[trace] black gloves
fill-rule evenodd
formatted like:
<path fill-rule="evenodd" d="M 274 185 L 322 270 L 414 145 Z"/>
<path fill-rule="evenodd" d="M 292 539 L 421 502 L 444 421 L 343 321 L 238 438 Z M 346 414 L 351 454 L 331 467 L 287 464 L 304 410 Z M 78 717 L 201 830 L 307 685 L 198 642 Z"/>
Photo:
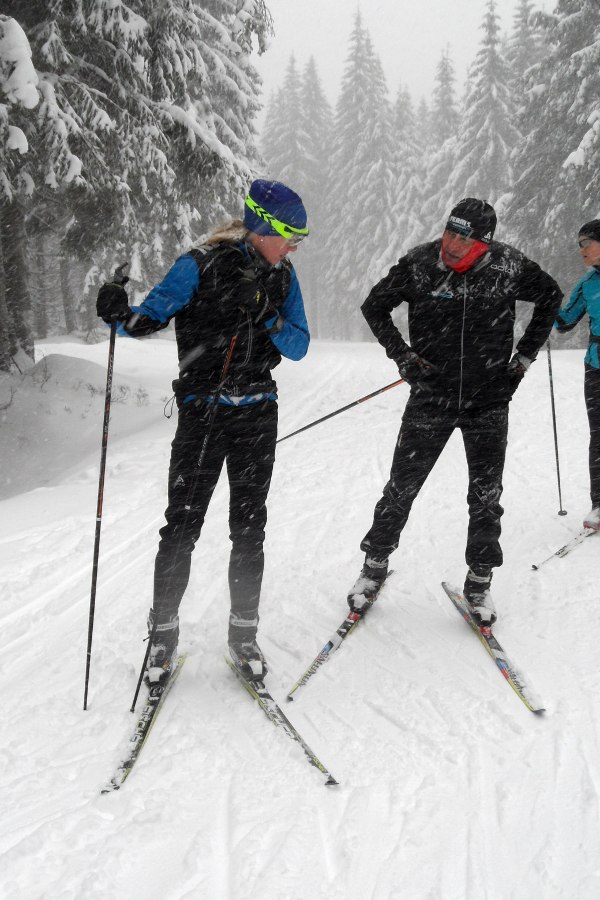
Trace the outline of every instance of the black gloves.
<path fill-rule="evenodd" d="M 511 399 L 514 394 L 521 381 L 531 364 L 532 360 L 522 354 L 517 352 L 513 356 L 508 365 L 507 370 L 509 381 L 509 391 Z"/>
<path fill-rule="evenodd" d="M 96 305 L 97 315 L 101 318 L 108 324 L 127 321 L 130 317 L 131 311 L 128 304 L 128 296 L 122 285 L 114 283 L 105 283 L 101 287 L 98 293 Z M 126 283 L 129 279 L 125 276 L 122 283 Z"/>
<path fill-rule="evenodd" d="M 253 265 L 246 268 L 239 268 L 233 273 L 233 277 L 229 284 L 229 290 L 221 296 L 220 302 L 223 310 L 241 309 L 248 312 L 253 323 L 257 324 L 278 314 L 277 309 L 270 304 L 268 292 L 265 282 L 268 277 L 267 272 L 264 279 Z"/>
<path fill-rule="evenodd" d="M 240 278 L 231 296 L 232 302 L 236 303 L 239 307 L 248 311 L 255 325 L 266 319 L 278 313 L 271 306 L 266 288 L 263 281 L 258 278 L 255 270 L 251 267 L 240 271 Z"/>
<path fill-rule="evenodd" d="M 563 320 L 559 312 L 557 315 L 555 322 L 555 327 L 557 331 L 561 334 L 566 333 L 572 330 L 576 326 L 577 322 L 575 322 L 568 324 Z"/>
<path fill-rule="evenodd" d="M 395 359 L 401 376 L 410 386 L 418 385 L 421 387 L 429 387 L 424 384 L 424 381 L 437 371 L 434 366 L 408 347 L 403 353 Z"/>
<path fill-rule="evenodd" d="M 233 291 L 231 299 L 242 309 L 247 309 L 251 316 L 254 323 L 258 324 L 262 319 L 267 318 L 266 314 L 270 307 L 267 291 L 262 281 L 257 276 L 254 268 L 240 269 L 240 278 Z"/>

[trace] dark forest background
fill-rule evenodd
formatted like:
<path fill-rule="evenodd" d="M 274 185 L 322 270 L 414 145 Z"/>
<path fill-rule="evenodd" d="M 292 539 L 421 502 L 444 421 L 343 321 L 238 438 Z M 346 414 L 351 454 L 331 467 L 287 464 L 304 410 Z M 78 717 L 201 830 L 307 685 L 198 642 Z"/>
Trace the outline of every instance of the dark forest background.
<path fill-rule="evenodd" d="M 600 215 L 598 151 L 600 146 L 600 17 L 596 0 L 559 0 L 552 15 L 538 11 L 533 0 L 519 0 L 510 34 L 502 34 L 494 0 L 487 0 L 465 88 L 458 97 L 450 47 L 438 59 L 432 96 L 417 103 L 402 86 L 391 96 L 376 49 L 360 12 L 349 19 L 345 70 L 334 108 L 327 102 L 313 57 L 303 64 L 291 57 L 279 91 L 266 99 L 252 59 L 265 48 L 273 30 L 268 5 L 260 0 L 170 0 L 164 3 L 5 0 L 0 18 L 0 369 L 10 371 L 32 362 L 34 340 L 68 332 L 93 341 L 100 338 L 94 307 L 97 287 L 120 261 L 131 260 L 131 293 L 140 299 L 175 259 L 215 224 L 241 213 L 243 195 L 252 178 L 263 175 L 283 180 L 300 193 L 309 212 L 311 235 L 294 256 L 314 337 L 350 340 L 371 339 L 358 309 L 370 288 L 408 247 L 440 235 L 450 207 L 463 196 L 484 197 L 496 207 L 500 224 L 495 237 L 518 246 L 550 272 L 567 292 L 583 273 L 574 242 L 581 223 Z M 586 327 L 583 322 L 560 346 L 584 346 Z M 264 131 L 259 136 L 256 121 L 265 103 Z"/>

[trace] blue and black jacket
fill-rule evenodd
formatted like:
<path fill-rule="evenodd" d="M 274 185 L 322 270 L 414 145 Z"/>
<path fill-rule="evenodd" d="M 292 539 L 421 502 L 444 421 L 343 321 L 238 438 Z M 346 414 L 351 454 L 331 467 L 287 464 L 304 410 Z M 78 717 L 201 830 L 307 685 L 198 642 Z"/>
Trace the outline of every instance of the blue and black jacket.
<path fill-rule="evenodd" d="M 590 325 L 589 346 L 584 360 L 585 364 L 600 370 L 600 267 L 593 267 L 578 283 L 573 290 L 565 307 L 558 313 L 554 327 L 561 333 L 569 331 L 578 323 L 587 312 Z"/>
<path fill-rule="evenodd" d="M 243 240 L 204 245 L 179 257 L 161 282 L 151 290 L 141 305 L 131 308 L 131 316 L 120 328 L 121 332 L 137 338 L 163 329 L 174 317 L 179 361 L 179 378 L 172 383 L 177 399 L 183 403 L 201 397 L 210 398 L 216 390 L 233 334 L 237 333 L 237 340 L 220 402 L 238 405 L 266 398 L 276 399 L 276 384 L 270 372 L 285 357 L 298 361 L 306 354 L 310 339 L 301 291 L 293 266 L 287 259 L 272 267 L 257 253 L 249 242 Z M 247 280 L 249 269 L 267 292 L 270 305 L 277 313 L 256 325 L 248 312 L 241 312 L 234 299 L 242 278 Z"/>

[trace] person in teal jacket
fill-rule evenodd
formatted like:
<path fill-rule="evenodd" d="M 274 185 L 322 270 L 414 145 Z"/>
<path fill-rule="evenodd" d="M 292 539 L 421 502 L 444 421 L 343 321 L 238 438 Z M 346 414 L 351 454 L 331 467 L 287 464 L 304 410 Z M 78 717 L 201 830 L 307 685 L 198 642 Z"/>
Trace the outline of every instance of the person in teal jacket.
<path fill-rule="evenodd" d="M 589 343 L 584 362 L 585 370 L 584 393 L 590 429 L 589 460 L 591 504 L 592 508 L 584 520 L 584 526 L 600 530 L 600 219 L 596 219 L 583 225 L 579 231 L 578 242 L 583 263 L 591 268 L 574 288 L 566 305 L 558 314 L 555 324 L 556 329 L 561 333 L 571 330 L 587 312 L 590 326 Z"/>

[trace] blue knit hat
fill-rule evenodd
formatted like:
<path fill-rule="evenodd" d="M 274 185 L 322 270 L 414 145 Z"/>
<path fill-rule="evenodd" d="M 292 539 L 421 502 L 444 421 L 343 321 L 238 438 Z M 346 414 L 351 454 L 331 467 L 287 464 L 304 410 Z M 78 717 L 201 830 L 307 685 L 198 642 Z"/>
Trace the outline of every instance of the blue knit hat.
<path fill-rule="evenodd" d="M 295 192 L 280 182 L 259 179 L 252 183 L 245 201 L 243 224 L 247 229 L 257 234 L 300 239 L 308 234 L 307 215 L 301 199 Z"/>

